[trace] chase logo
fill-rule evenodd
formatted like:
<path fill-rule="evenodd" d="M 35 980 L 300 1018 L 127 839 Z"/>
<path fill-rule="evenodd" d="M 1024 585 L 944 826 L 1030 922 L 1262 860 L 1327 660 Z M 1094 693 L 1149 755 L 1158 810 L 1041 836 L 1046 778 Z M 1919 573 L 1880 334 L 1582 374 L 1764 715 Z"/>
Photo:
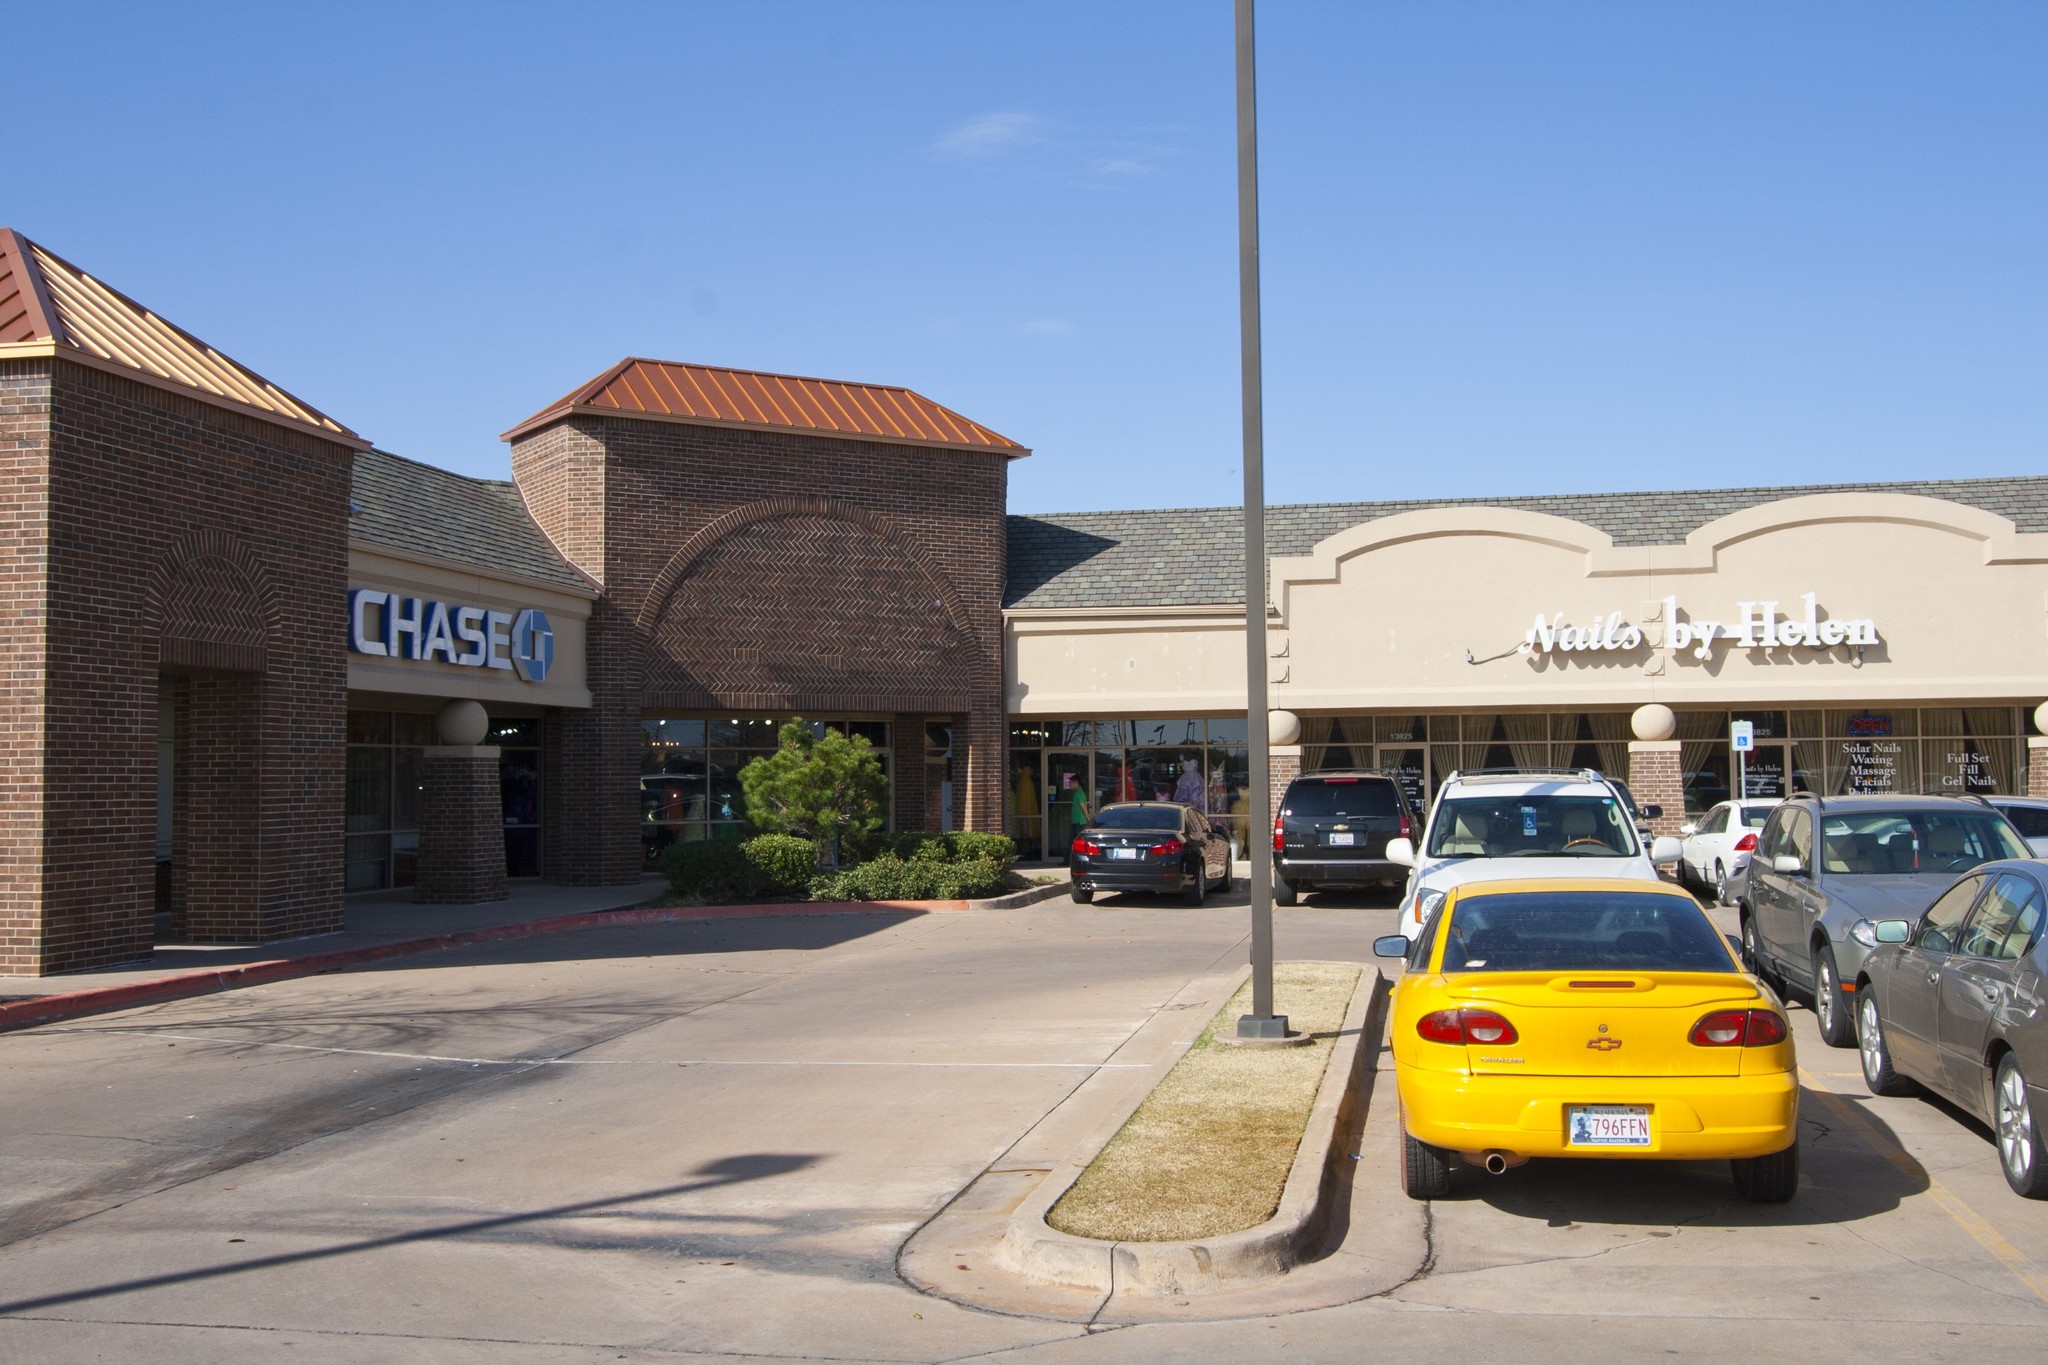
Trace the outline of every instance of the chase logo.
<path fill-rule="evenodd" d="M 514 667 L 520 677 L 531 684 L 543 682 L 552 665 L 554 654 L 554 638 L 549 620 L 544 612 L 535 608 L 521 610 L 513 623 L 511 633 L 511 654 Z"/>

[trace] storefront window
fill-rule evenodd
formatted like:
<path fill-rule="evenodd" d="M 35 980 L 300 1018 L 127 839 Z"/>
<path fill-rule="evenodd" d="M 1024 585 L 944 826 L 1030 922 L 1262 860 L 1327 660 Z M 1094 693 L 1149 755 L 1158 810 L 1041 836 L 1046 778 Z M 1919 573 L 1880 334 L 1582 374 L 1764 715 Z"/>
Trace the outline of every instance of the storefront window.
<path fill-rule="evenodd" d="M 346 718 L 344 890 L 351 892 L 401 888 L 415 884 L 425 746 L 434 742 L 432 715 L 351 710 Z"/>
<path fill-rule="evenodd" d="M 750 834 L 740 773 L 747 764 L 776 750 L 786 717 L 652 717 L 644 717 L 640 799 L 643 854 L 650 867 L 669 844 L 707 839 L 741 839 Z M 815 734 L 836 731 L 865 738 L 872 745 L 887 779 L 894 760 L 890 722 L 878 719 L 828 717 L 809 721 Z M 929 726 L 923 747 L 912 734 L 908 761 L 925 763 L 930 784 L 933 734 L 950 739 L 950 727 Z M 938 752 L 939 764 L 950 762 L 947 751 Z M 893 811 L 893 797 L 885 806 Z"/>
<path fill-rule="evenodd" d="M 508 877 L 537 877 L 542 871 L 540 852 L 541 801 L 540 755 L 541 721 L 537 718 L 513 718 L 492 721 L 487 742 L 500 747 L 500 782 Z"/>

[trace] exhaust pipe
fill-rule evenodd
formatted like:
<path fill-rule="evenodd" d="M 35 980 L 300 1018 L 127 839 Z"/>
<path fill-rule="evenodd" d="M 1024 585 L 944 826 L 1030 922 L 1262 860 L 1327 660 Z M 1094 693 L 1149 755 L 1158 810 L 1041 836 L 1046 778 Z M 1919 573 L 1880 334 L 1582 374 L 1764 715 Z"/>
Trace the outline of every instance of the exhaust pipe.
<path fill-rule="evenodd" d="M 1526 1164 L 1530 1158 L 1519 1154 L 1499 1149 L 1488 1149 L 1483 1151 L 1472 1151 L 1460 1152 L 1460 1157 L 1466 1164 L 1482 1169 L 1491 1175 L 1499 1175 L 1510 1169 Z"/>

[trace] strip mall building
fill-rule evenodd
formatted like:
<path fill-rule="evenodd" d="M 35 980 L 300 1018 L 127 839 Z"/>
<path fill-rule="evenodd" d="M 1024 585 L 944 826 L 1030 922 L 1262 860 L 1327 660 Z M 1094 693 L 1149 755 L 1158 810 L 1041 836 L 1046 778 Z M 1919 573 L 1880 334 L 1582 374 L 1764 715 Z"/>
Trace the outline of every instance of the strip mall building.
<path fill-rule="evenodd" d="M 0 974 L 47 974 L 142 960 L 158 942 L 259 942 L 338 930 L 350 893 L 412 887 L 421 907 L 502 897 L 511 878 L 626 884 L 670 841 L 734 837 L 745 825 L 737 773 L 792 715 L 866 734 L 885 759 L 895 827 L 1007 829 L 1031 852 L 1058 854 L 1080 803 L 1159 795 L 1197 802 L 1246 840 L 1241 545 L 1232 508 L 1006 516 L 1007 464 L 1026 448 L 905 388 L 626 360 L 509 429 L 512 482 L 472 479 L 390 454 L 42 247 L 0 229 L 0 747 Z M 1268 516 L 1275 777 L 1340 765 L 1399 768 L 1421 794 L 1457 767 L 1561 763 L 1619 772 L 1672 823 L 1729 792 L 1731 720 L 1753 721 L 1752 790 L 2048 790 L 2033 709 L 2048 695 L 2048 477 L 1842 486 L 1279 507 Z"/>

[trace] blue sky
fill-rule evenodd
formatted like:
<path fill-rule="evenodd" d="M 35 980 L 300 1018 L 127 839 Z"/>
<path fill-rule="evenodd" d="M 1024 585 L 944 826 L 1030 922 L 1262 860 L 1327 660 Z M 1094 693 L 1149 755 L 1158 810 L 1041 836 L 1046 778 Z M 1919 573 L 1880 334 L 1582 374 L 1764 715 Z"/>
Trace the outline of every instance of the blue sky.
<path fill-rule="evenodd" d="M 0 217 L 394 451 L 470 473 L 505 473 L 500 431 L 627 354 L 907 385 L 1035 448 L 1013 471 L 1011 507 L 1022 512 L 1237 502 L 1239 458 L 1231 26 L 1226 0 L 1099 3 L 391 4 L 224 6 L 10 5 L 13 126 Z M 2032 3 L 1267 3 L 1260 10 L 1268 498 L 1276 502 L 2040 473 L 2048 432 L 2048 6 Z"/>

